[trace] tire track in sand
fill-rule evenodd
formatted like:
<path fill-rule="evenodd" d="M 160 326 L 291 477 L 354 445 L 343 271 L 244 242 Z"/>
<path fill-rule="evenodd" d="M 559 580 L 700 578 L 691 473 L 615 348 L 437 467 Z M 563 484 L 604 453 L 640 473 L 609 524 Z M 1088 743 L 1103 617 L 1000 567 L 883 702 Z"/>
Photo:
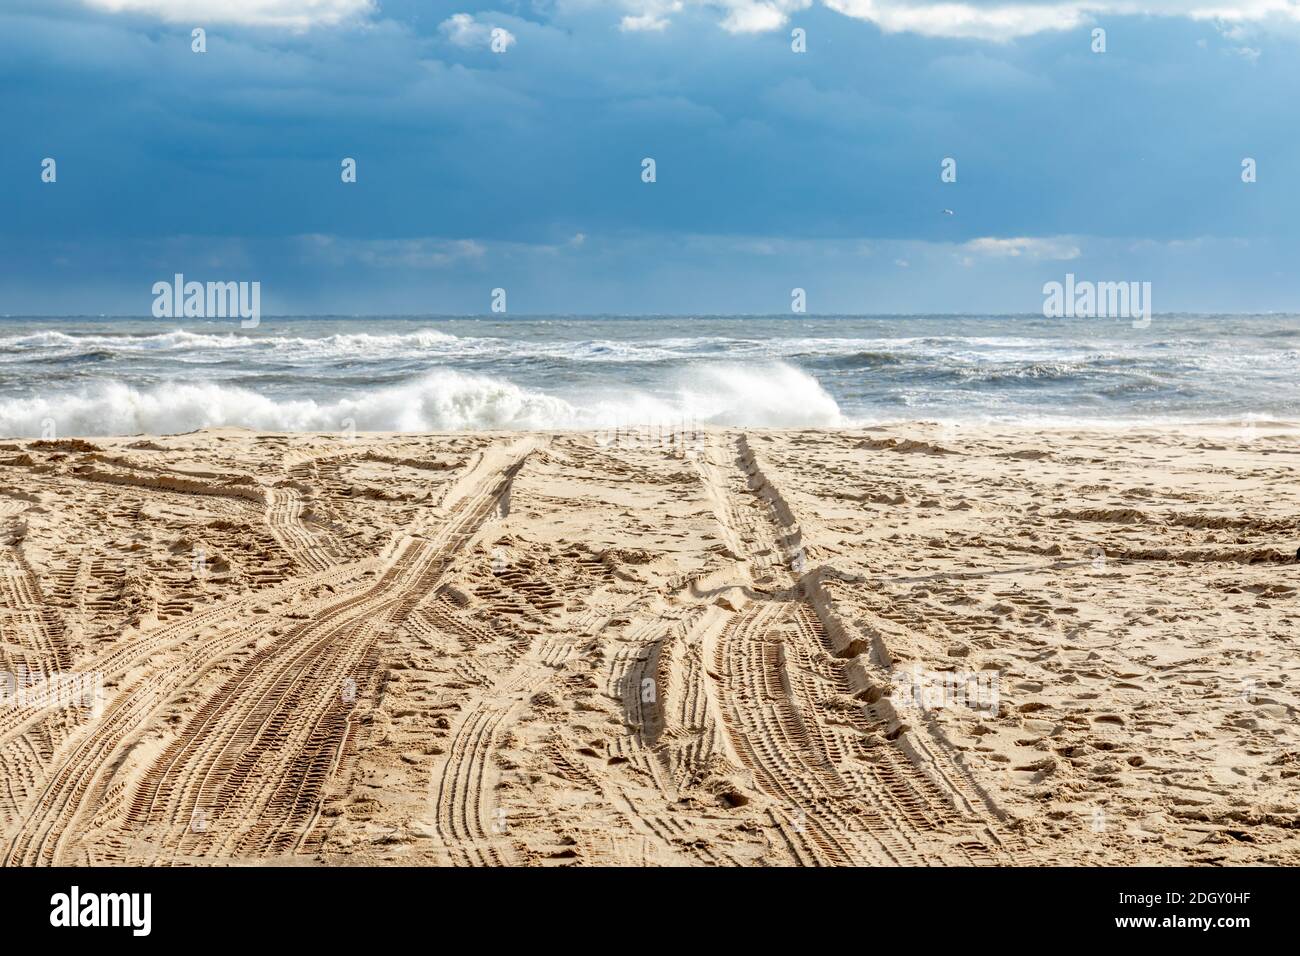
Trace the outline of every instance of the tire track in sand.
<path fill-rule="evenodd" d="M 385 571 L 358 592 L 327 605 L 258 653 L 202 705 L 141 781 L 126 811 L 128 828 L 147 831 L 154 846 L 179 849 L 188 857 L 239 851 L 259 855 L 284 847 L 300 848 L 317 816 L 320 791 L 350 738 L 354 704 L 339 689 L 349 677 L 362 689 L 375 665 L 374 645 L 380 627 L 401 620 L 436 581 L 457 551 L 470 539 L 506 490 L 534 444 L 528 440 L 523 449 L 483 455 L 448 498 L 447 517 L 427 538 L 406 537 L 398 542 Z M 144 687 L 105 714 L 98 727 L 69 754 L 7 848 L 8 863 L 59 863 L 80 817 L 95 808 L 127 735 L 141 727 L 169 695 Z M 510 463 L 494 468 L 504 456 Z"/>
<path fill-rule="evenodd" d="M 162 842 L 169 846 L 174 839 L 186 853 L 256 855 L 302 849 L 318 813 L 322 787 L 351 739 L 353 703 L 340 690 L 345 684 L 364 689 L 374 669 L 376 640 L 381 629 L 401 622 L 434 587 L 450 563 L 503 498 L 527 453 L 497 472 L 486 458 L 479 463 L 486 476 L 473 477 L 473 488 L 456 502 L 447 518 L 428 539 L 407 539 L 387 572 L 370 594 L 316 618 L 291 642 L 278 644 L 263 660 L 253 659 L 228 685 L 210 699 L 182 735 L 155 765 L 136 797 L 131 817 L 147 826 L 160 815 L 172 825 Z M 204 829 L 196 830 L 190 823 L 195 812 L 202 814 Z"/>
<path fill-rule="evenodd" d="M 83 800 L 96 807 L 112 779 L 113 768 L 163 706 L 233 652 L 257 639 L 250 621 L 256 604 L 274 599 L 286 600 L 305 589 L 325 586 L 355 588 L 353 580 L 379 562 L 370 559 L 222 602 L 144 633 L 139 638 L 91 660 L 81 670 L 101 673 L 106 686 L 123 678 L 127 681 L 109 700 L 101 716 L 84 724 L 79 735 L 43 767 L 42 788 L 37 798 L 23 806 L 22 829 L 12 835 L 4 854 L 7 865 L 22 861 L 30 840 L 38 828 Z M 25 745 L 32 735 L 41 736 L 45 724 L 58 714 L 39 708 L 9 710 L 0 721 L 0 742 L 5 747 Z"/>
<path fill-rule="evenodd" d="M 504 865 L 510 860 L 511 848 L 503 835 L 506 829 L 502 812 L 490 807 L 495 774 L 490 762 L 501 727 L 507 725 L 525 700 L 544 685 L 554 668 L 538 659 L 535 648 L 524 656 L 505 677 L 490 689 L 474 698 L 453 727 L 446 755 L 435 774 L 431 790 L 431 800 L 434 812 L 433 830 L 450 854 L 452 862 L 462 865 Z"/>
<path fill-rule="evenodd" d="M 801 532 L 743 435 L 735 443 L 733 468 L 726 471 L 716 458 L 726 454 L 717 444 L 697 466 L 728 540 L 744 548 L 735 585 L 724 589 L 736 615 L 713 639 L 711 654 L 713 684 L 722 720 L 735 751 L 759 791 L 776 802 L 768 811 L 791 859 L 806 866 L 1007 862 L 1007 850 L 986 821 L 972 818 L 972 802 L 949 779 L 917 764 L 915 754 L 935 755 L 933 749 L 886 740 L 881 725 L 851 693 L 843 662 L 834 656 L 825 627 L 801 577 L 805 558 Z"/>
<path fill-rule="evenodd" d="M 337 563 L 336 559 L 304 525 L 302 520 L 303 508 L 301 495 L 292 488 L 272 488 L 267 490 L 267 505 L 265 520 L 272 533 L 294 560 L 309 571 L 320 571 L 325 570 Z"/>

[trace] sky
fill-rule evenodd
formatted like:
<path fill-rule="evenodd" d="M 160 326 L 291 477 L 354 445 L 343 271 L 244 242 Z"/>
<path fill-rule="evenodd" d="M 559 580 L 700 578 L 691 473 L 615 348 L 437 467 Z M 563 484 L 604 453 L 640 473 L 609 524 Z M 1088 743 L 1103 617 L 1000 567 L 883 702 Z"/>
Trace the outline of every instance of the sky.
<path fill-rule="evenodd" d="M 453 0 L 6 0 L 0 12 L 0 314 L 149 314 L 157 280 L 260 281 L 264 314 L 471 314 L 488 312 L 494 288 L 505 289 L 510 313 L 785 313 L 799 287 L 811 313 L 1039 312 L 1045 281 L 1150 281 L 1155 312 L 1300 311 L 1300 122 L 1300 0 L 1103 0 L 1071 3 L 895 0 Z M 356 182 L 342 182 L 343 159 L 356 161 Z M 206 52 L 194 52 L 193 29 L 204 29 Z M 42 181 L 44 159 L 54 159 L 55 182 Z M 655 182 L 643 181 L 644 159 L 654 159 Z M 955 182 L 941 178 L 946 159 L 955 160 Z M 1243 160 L 1253 160 L 1255 182 L 1243 182 Z"/>

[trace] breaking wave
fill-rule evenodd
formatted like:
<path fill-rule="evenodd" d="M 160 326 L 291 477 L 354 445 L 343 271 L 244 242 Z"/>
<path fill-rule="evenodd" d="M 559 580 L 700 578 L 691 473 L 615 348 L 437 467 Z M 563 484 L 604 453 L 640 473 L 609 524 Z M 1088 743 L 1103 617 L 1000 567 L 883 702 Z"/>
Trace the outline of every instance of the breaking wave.
<path fill-rule="evenodd" d="M 790 366 L 708 366 L 690 369 L 664 388 L 640 393 L 616 386 L 607 391 L 577 391 L 563 396 L 518 386 L 503 379 L 438 370 L 400 385 L 346 394 L 332 400 L 274 396 L 231 385 L 174 383 L 143 389 L 114 381 L 49 396 L 0 400 L 0 436 L 83 435 L 171 434 L 212 427 L 237 426 L 263 431 L 326 432 L 354 428 L 360 431 L 442 431 L 472 429 L 546 430 L 680 422 L 760 427 L 836 426 L 846 423 L 834 399 L 812 377 Z"/>
<path fill-rule="evenodd" d="M 298 349 L 315 353 L 364 354 L 436 347 L 458 341 L 456 336 L 434 330 L 390 334 L 342 333 L 313 338 L 242 334 L 233 332 L 218 334 L 193 332 L 177 329 L 165 333 L 108 335 L 94 334 L 71 334 L 60 331 L 44 331 L 0 338 L 0 349 L 110 349 L 118 351 L 192 351 L 237 349 L 260 350 L 287 350 Z"/>

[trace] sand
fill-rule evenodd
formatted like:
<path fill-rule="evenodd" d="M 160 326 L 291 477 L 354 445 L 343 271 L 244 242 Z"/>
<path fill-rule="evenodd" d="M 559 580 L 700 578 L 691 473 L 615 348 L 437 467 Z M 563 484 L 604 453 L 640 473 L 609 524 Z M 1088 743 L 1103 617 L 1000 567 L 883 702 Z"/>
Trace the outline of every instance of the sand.
<path fill-rule="evenodd" d="M 1026 430 L 917 424 L 845 431 L 623 431 L 597 434 L 273 435 L 223 429 L 172 437 L 0 442 L 0 671 L 11 675 L 0 709 L 0 820 L 6 864 L 750 865 L 1300 864 L 1300 644 L 1298 586 L 1300 432 L 1279 426 Z M 103 688 L 95 701 L 18 692 L 73 675 Z"/>

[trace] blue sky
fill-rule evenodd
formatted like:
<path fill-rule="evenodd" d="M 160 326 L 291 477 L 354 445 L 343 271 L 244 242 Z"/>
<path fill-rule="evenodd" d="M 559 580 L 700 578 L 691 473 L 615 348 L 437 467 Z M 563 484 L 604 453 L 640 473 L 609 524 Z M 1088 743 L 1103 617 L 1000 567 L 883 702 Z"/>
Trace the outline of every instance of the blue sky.
<path fill-rule="evenodd" d="M 194 280 L 260 280 L 265 313 L 484 313 L 493 287 L 506 288 L 511 313 L 788 312 L 792 287 L 806 288 L 810 312 L 1038 311 L 1043 282 L 1064 277 L 1152 282 L 1156 311 L 1300 311 L 1299 173 L 1300 5 L 1292 0 L 1176 0 L 936 4 L 925 0 L 559 0 L 486 4 L 411 0 L 6 0 L 0 30 L 0 313 L 149 313 L 152 283 L 181 271 Z M 358 182 L 340 182 L 342 158 L 357 159 Z M 191 28 L 207 30 L 207 53 L 191 52 Z M 944 157 L 957 160 L 957 182 L 939 181 Z M 57 160 L 57 182 L 41 182 L 42 158 Z M 1258 182 L 1240 181 L 1244 157 L 1257 161 Z M 657 182 L 641 182 L 642 158 L 655 158 Z M 807 53 L 791 51 L 792 29 L 806 30 Z M 1093 28 L 1106 29 L 1106 53 L 1091 52 Z M 504 53 L 490 49 L 491 30 L 503 30 Z"/>

